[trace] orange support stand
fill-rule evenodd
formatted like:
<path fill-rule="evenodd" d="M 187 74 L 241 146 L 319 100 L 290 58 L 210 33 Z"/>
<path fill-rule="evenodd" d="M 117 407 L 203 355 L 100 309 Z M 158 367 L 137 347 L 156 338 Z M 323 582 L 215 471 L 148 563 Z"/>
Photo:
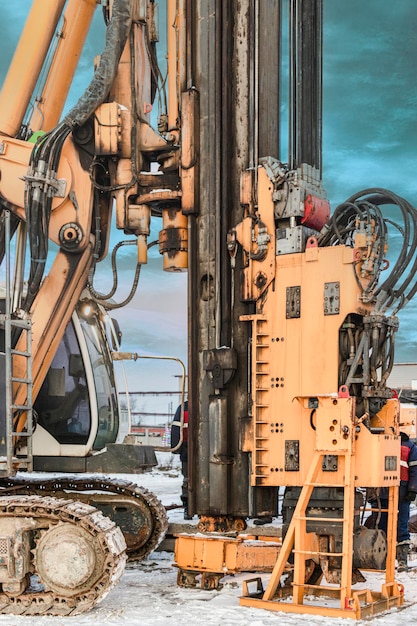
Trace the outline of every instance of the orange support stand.
<path fill-rule="evenodd" d="M 316 614 L 331 617 L 348 617 L 354 619 L 360 619 L 403 604 L 404 598 L 401 586 L 394 581 L 395 549 L 396 515 L 398 500 L 398 489 L 394 487 L 389 488 L 388 531 L 388 550 L 385 580 L 380 592 L 375 592 L 368 589 L 352 590 L 352 573 L 355 464 L 354 457 L 348 449 L 344 454 L 339 454 L 339 461 L 344 463 L 344 484 L 333 485 L 344 488 L 344 516 L 339 520 L 343 525 L 343 547 L 341 553 L 317 552 L 308 547 L 306 524 L 307 520 L 306 511 L 313 489 L 324 485 L 317 480 L 326 451 L 316 452 L 308 477 L 303 487 L 277 561 L 265 592 L 259 578 L 249 580 L 244 583 L 240 605 L 270 610 L 297 613 Z M 312 557 L 328 556 L 341 557 L 341 582 L 337 585 L 306 584 L 306 559 Z M 292 551 L 294 555 L 294 578 L 290 588 L 281 586 L 281 578 Z M 335 606 L 323 605 L 318 600 L 324 596 L 335 600 Z M 307 594 L 318 597 L 317 603 L 304 603 Z M 256 593 L 250 593 L 248 584 L 256 582 Z"/>

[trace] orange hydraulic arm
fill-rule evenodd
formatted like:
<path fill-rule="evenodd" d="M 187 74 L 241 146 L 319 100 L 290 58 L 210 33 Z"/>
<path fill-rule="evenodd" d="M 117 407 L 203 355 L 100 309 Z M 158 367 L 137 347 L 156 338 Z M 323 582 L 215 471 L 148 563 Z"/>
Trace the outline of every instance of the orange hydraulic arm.
<path fill-rule="evenodd" d="M 34 0 L 0 95 L 0 133 L 14 136 L 18 133 L 31 100 L 47 54 L 54 37 L 57 41 L 55 54 L 42 91 L 38 97 L 28 124 L 32 131 L 49 130 L 56 125 L 62 112 L 80 55 L 97 4 L 96 0 L 69 0 L 64 13 L 65 0 Z M 59 31 L 55 32 L 59 23 Z"/>
<path fill-rule="evenodd" d="M 150 114 L 155 93 L 156 57 L 153 47 L 157 37 L 154 2 L 114 0 L 105 7 L 107 27 L 106 44 L 98 62 L 93 80 L 75 106 L 59 121 L 83 45 L 97 4 L 96 0 L 34 1 L 0 98 L 0 205 L 14 213 L 13 232 L 19 222 L 26 225 L 30 247 L 30 272 L 26 293 L 15 276 L 12 316 L 31 318 L 33 325 L 32 364 L 33 400 L 37 395 L 71 314 L 96 262 L 106 254 L 112 205 L 115 199 L 117 227 L 137 237 L 139 265 L 147 261 L 147 239 L 151 214 L 163 216 L 160 250 L 165 256 L 164 267 L 172 272 L 186 268 L 187 223 L 180 211 L 179 154 L 179 90 L 170 104 L 171 113 L 160 126 L 162 135 L 153 130 L 150 124 Z M 170 84 L 179 62 L 174 51 L 181 33 L 170 37 Z M 43 272 L 48 258 L 48 241 L 52 241 L 60 247 L 46 279 Z M 44 85 L 32 105 L 33 92 L 45 67 L 47 56 L 51 58 Z M 14 383 L 14 403 L 25 405 L 26 384 Z M 24 378 L 25 359 L 15 355 L 13 362 L 14 378 Z M 189 134 L 185 155 L 187 163 L 193 160 L 191 141 Z M 151 164 L 158 161 L 161 166 L 157 176 L 151 174 Z M 23 413 L 15 430 L 21 431 L 26 424 Z M 15 337 L 13 344 L 18 352 L 24 339 Z M 172 1 L 169 5 L 170 20 L 176 14 Z M 19 265 L 24 266 L 23 246 Z M 190 170 L 187 166 L 186 176 L 190 179 Z M 57 42 L 53 42 L 57 27 Z"/>
<path fill-rule="evenodd" d="M 16 50 L 0 95 L 0 132 L 14 137 L 19 130 L 32 95 L 63 8 L 66 0 L 37 0 L 33 4 L 20 40 Z"/>
<path fill-rule="evenodd" d="M 41 71 L 64 6 L 65 1 L 35 0 L 29 15 L 0 96 L 0 129 L 2 133 L 0 163 L 1 178 L 0 191 L 3 200 L 25 222 L 28 214 L 28 185 L 46 188 L 46 196 L 52 196 L 47 237 L 61 245 L 48 277 L 40 285 L 27 314 L 32 318 L 33 392 L 35 398 L 86 280 L 92 259 L 93 241 L 90 234 L 93 204 L 93 193 L 88 174 L 82 167 L 73 143 L 69 138 L 63 147 L 57 171 L 45 172 L 44 177 L 28 168 L 34 149 L 33 143 L 14 138 L 20 131 L 37 80 Z M 57 47 L 45 88 L 29 121 L 30 130 L 49 130 L 58 122 L 96 5 L 95 0 L 70 0 L 64 13 Z M 24 378 L 26 364 L 24 358 L 14 354 L 13 376 Z M 14 403 L 19 405 L 25 402 L 26 386 L 16 383 Z M 23 413 L 15 429 L 20 432 L 26 423 Z M 25 339 L 21 337 L 15 347 L 17 353 L 23 348 Z M 67 249 L 75 234 L 77 242 L 75 251 Z M 34 229 L 36 225 L 29 223 L 27 229 Z M 33 196 L 38 196 L 36 189 Z"/>
<path fill-rule="evenodd" d="M 84 287 L 92 264 L 95 241 L 92 231 L 93 215 L 102 212 L 102 236 L 105 241 L 111 195 L 106 193 L 107 200 L 100 199 L 99 207 L 94 207 L 94 188 L 79 148 L 70 135 L 72 128 L 83 123 L 75 106 L 73 118 L 67 116 L 61 124 L 51 130 L 58 122 L 96 5 L 95 0 L 70 0 L 63 15 L 59 39 L 48 77 L 37 107 L 26 125 L 25 116 L 34 87 L 42 68 L 65 2 L 35 0 L 0 96 L 0 129 L 3 135 L 0 144 L 0 197 L 3 207 L 12 210 L 19 219 L 26 223 L 31 249 L 31 270 L 26 294 L 20 296 L 14 316 L 29 316 L 33 325 L 32 355 L 33 399 L 37 395 L 68 321 Z M 43 279 L 49 239 L 60 246 L 48 276 Z M 126 39 L 132 17 L 125 3 L 119 3 L 122 7 L 117 21 L 123 22 L 122 36 Z M 25 360 L 18 355 L 13 355 L 13 378 L 24 378 Z M 50 131 L 37 144 L 21 139 L 22 129 L 27 135 L 38 130 Z M 25 404 L 26 384 L 15 383 L 14 404 Z M 111 72 L 116 73 L 119 57 L 124 45 L 123 40 L 111 59 Z M 25 418 L 23 413 L 15 430 L 20 431 L 24 428 Z M 25 340 L 21 336 L 14 347 L 18 353 Z M 102 101 L 106 95 L 98 89 L 98 97 Z"/>

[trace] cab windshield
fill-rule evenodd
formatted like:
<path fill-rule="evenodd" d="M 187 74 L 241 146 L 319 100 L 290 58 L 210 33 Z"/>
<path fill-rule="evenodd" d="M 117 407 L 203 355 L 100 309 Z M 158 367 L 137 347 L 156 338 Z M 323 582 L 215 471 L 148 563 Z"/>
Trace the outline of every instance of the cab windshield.
<path fill-rule="evenodd" d="M 61 444 L 87 444 L 90 436 L 94 437 L 93 450 L 99 450 L 116 440 L 118 429 L 117 395 L 111 359 L 101 322 L 95 316 L 89 320 L 78 317 L 70 321 L 34 405 L 38 422 L 42 426 Z"/>

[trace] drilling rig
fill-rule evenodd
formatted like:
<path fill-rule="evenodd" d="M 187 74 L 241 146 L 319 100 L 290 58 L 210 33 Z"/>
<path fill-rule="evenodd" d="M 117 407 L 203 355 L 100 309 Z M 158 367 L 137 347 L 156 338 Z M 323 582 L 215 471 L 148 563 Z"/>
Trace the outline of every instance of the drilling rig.
<path fill-rule="evenodd" d="M 189 384 L 190 512 L 200 515 L 200 529 L 217 532 L 240 530 L 246 518 L 276 515 L 277 488 L 285 488 L 283 507 L 285 540 L 266 591 L 257 578 L 254 591 L 247 585 L 240 604 L 281 611 L 310 612 L 303 599 L 309 594 L 330 594 L 336 606 L 318 609 L 326 616 L 360 617 L 403 603 L 401 588 L 394 579 L 399 464 L 398 401 L 386 384 L 393 362 L 398 310 L 415 294 L 415 209 L 405 200 L 384 189 L 364 189 L 330 212 L 322 181 L 322 1 L 220 3 L 202 2 L 186 3 L 186 43 L 183 98 L 194 103 L 192 158 L 185 158 L 186 177 L 182 176 L 182 211 L 189 214 Z M 380 531 L 368 531 L 361 526 L 358 514 L 366 488 L 387 488 L 389 495 L 387 539 Z M 386 259 L 388 236 L 384 209 L 396 206 L 410 236 L 390 271 Z M 289 138 L 287 159 L 281 158 L 280 86 L 287 80 L 289 97 Z M 385 580 L 379 592 L 354 587 L 365 579 L 360 569 L 385 569 Z M 195 562 L 192 549 L 177 564 L 187 572 Z M 285 583 L 284 569 L 288 559 L 295 567 Z M 290 49 L 285 59 L 281 57 L 283 33 Z M 188 195 L 190 170 L 194 170 L 194 185 Z M 284 6 L 289 8 L 284 29 Z M 204 561 L 200 571 L 207 575 Z"/>
<path fill-rule="evenodd" d="M 189 511 L 200 516 L 200 529 L 216 533 L 242 531 L 248 518 L 276 515 L 278 488 L 284 488 L 284 541 L 267 589 L 255 578 L 255 593 L 247 582 L 240 604 L 270 609 L 357 618 L 403 604 L 403 591 L 395 579 L 395 546 L 399 475 L 399 401 L 386 383 L 393 364 L 398 310 L 416 294 L 416 211 L 406 200 L 387 190 L 370 188 L 356 193 L 331 212 L 322 181 L 322 0 L 231 0 L 167 0 L 167 100 L 155 131 L 151 122 L 152 105 L 163 84 L 157 60 L 157 3 L 151 0 L 35 0 L 0 97 L 0 196 L 6 265 L 16 251 L 15 275 L 6 288 L 3 349 L 5 398 L 1 454 L 4 559 L 0 562 L 1 610 L 69 614 L 88 609 L 104 595 L 123 570 L 124 542 L 116 526 L 87 505 L 57 498 L 71 486 L 72 498 L 87 485 L 36 486 L 36 482 L 24 481 L 25 496 L 15 495 L 21 484 L 12 477 L 17 469 L 31 469 L 33 408 L 73 311 L 89 298 L 106 307 L 109 302 L 92 287 L 96 264 L 107 255 L 111 210 L 115 211 L 117 228 L 136 239 L 138 268 L 147 263 L 151 218 L 163 220 L 158 240 L 165 271 L 188 271 L 189 467 Z M 101 4 L 107 27 L 105 49 L 97 63 L 94 78 L 79 102 L 60 119 L 79 53 L 97 4 Z M 361 526 L 358 514 L 366 487 L 388 489 L 388 534 Z M 141 514 L 150 545 L 154 547 L 164 528 L 163 515 L 150 494 L 143 495 Z M 391 268 L 386 260 L 389 227 L 383 209 L 398 209 L 405 245 Z M 32 110 L 29 103 L 62 14 L 63 24 L 42 91 Z M 289 97 L 288 155 L 282 158 L 281 84 L 287 80 Z M 386 571 L 381 591 L 358 588 L 366 568 Z M 330 595 L 336 605 L 310 608 L 303 600 L 310 593 Z M 50 239 L 59 249 L 47 277 L 44 272 Z M 36 572 L 46 590 L 32 593 L 29 578 Z M 24 244 L 29 239 L 30 271 L 24 273 Z M 125 487 L 92 485 L 104 489 L 125 495 Z M 68 571 L 75 556 L 79 561 L 78 571 Z M 114 360 L 130 356 L 113 349 Z M 288 561 L 293 565 L 291 575 L 283 572 Z M 288 52 L 283 59 L 283 40 L 288 41 Z M 36 39 L 29 25 L 36 20 Z M 99 546 L 109 534 L 104 553 Z"/>

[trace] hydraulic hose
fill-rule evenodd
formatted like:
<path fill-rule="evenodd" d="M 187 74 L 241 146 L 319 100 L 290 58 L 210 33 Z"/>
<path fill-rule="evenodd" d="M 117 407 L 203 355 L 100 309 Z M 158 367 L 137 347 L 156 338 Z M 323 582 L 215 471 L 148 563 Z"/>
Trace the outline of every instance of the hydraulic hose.
<path fill-rule="evenodd" d="M 333 215 L 318 237 L 318 246 L 341 245 L 349 245 L 353 247 L 358 220 L 364 225 L 364 229 L 371 229 L 373 242 L 368 249 L 368 257 L 373 263 L 372 271 L 368 270 L 368 282 L 362 286 L 361 277 L 356 270 L 356 279 L 362 290 L 362 298 L 364 302 L 374 301 L 376 313 L 383 313 L 389 309 L 393 309 L 395 314 L 417 293 L 417 211 L 409 202 L 392 192 L 381 188 L 372 188 L 354 194 L 335 209 Z M 385 251 L 388 241 L 388 223 L 402 234 L 402 246 L 395 263 L 385 281 L 379 283 L 380 274 L 385 267 Z M 401 211 L 402 225 L 384 217 L 381 207 L 387 206 L 396 206 Z M 357 267 L 363 267 L 360 261 Z"/>
<path fill-rule="evenodd" d="M 31 260 L 28 294 L 23 305 L 25 309 L 29 310 L 43 278 L 48 250 L 48 235 L 55 176 L 58 169 L 63 145 L 70 132 L 76 127 L 85 124 L 98 106 L 104 102 L 110 90 L 117 72 L 119 61 L 128 37 L 132 20 L 131 0 L 114 0 L 112 17 L 106 31 L 106 45 L 93 78 L 85 92 L 59 125 L 43 136 L 34 147 L 31 155 L 28 174 L 26 178 L 25 207 L 30 236 L 29 240 Z"/>
<path fill-rule="evenodd" d="M 63 122 L 72 128 L 83 125 L 93 115 L 96 108 L 105 101 L 113 84 L 118 67 L 119 61 L 128 37 L 132 21 L 132 15 L 131 0 L 114 0 L 112 16 L 106 31 L 106 44 L 93 78 L 90 84 L 76 104 L 65 117 Z"/>

